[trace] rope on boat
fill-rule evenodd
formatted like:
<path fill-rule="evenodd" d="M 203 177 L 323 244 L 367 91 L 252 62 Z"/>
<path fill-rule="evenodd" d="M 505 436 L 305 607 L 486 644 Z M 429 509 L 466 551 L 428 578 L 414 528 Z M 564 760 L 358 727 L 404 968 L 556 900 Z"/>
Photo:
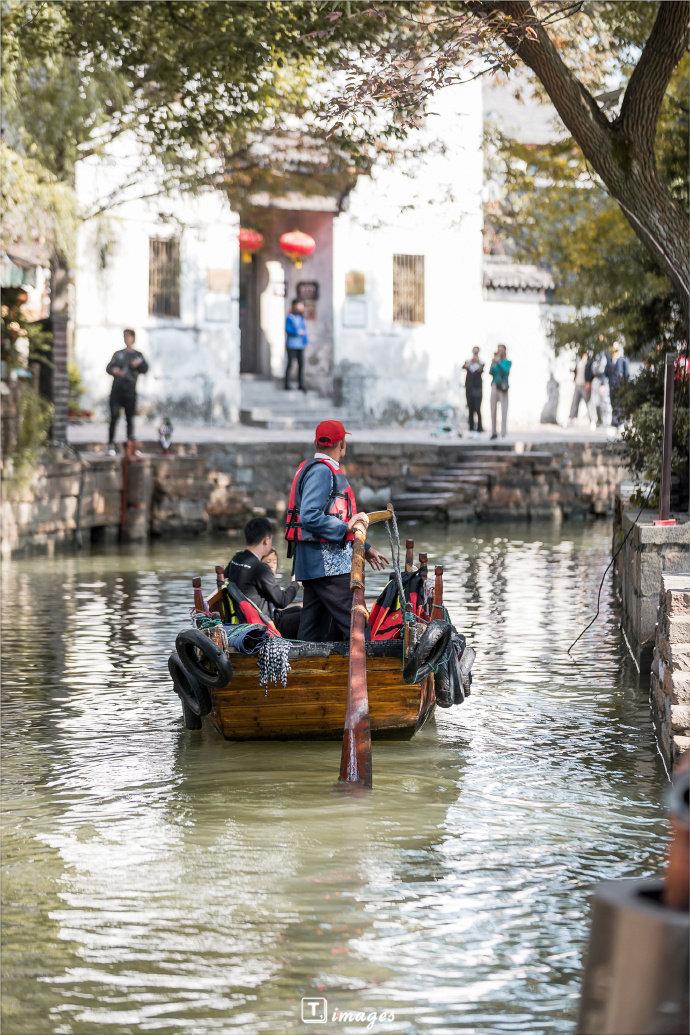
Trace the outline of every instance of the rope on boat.
<path fill-rule="evenodd" d="M 259 685 L 265 689 L 265 694 L 267 697 L 269 685 L 286 687 L 291 666 L 289 662 L 290 641 L 277 636 L 267 635 L 257 653 L 257 661 L 259 672 Z"/>
<path fill-rule="evenodd" d="M 402 578 L 400 556 L 401 558 L 401 548 L 399 532 L 395 513 L 393 512 L 390 519 L 386 520 L 385 523 L 390 543 L 392 564 L 397 585 L 401 609 L 404 613 L 406 609 L 406 601 Z"/>
<path fill-rule="evenodd" d="M 223 624 L 219 615 L 212 616 L 192 610 L 192 620 L 198 629 L 205 631 L 216 627 Z"/>

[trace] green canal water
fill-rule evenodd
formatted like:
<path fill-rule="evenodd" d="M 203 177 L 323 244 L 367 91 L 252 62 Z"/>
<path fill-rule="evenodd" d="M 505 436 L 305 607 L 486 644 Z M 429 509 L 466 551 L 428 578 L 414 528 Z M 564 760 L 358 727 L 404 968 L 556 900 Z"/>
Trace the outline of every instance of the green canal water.
<path fill-rule="evenodd" d="M 611 585 L 604 585 L 601 619 L 577 646 L 577 666 L 566 655 L 567 646 L 591 614 L 601 571 L 609 556 L 609 525 L 567 527 L 493 525 L 417 530 L 418 547 L 446 565 L 446 599 L 453 618 L 478 650 L 473 694 L 463 706 L 442 713 L 410 743 L 375 743 L 373 794 L 355 800 L 332 793 L 340 759 L 338 743 L 225 743 L 210 728 L 196 735 L 184 731 L 165 665 L 176 632 L 188 617 L 191 575 L 202 572 L 209 592 L 213 564 L 226 559 L 235 543 L 203 540 L 9 562 L 3 568 L 3 1033 L 263 1033 L 379 1031 L 409 1033 L 566 1033 L 574 1030 L 591 887 L 601 879 L 652 874 L 661 866 L 665 844 L 664 773 L 655 750 L 646 693 L 637 689 L 621 643 Z M 301 997 L 326 998 L 329 1023 L 302 1025 Z M 338 1011 L 361 1011 L 367 1019 L 346 1021 Z"/>

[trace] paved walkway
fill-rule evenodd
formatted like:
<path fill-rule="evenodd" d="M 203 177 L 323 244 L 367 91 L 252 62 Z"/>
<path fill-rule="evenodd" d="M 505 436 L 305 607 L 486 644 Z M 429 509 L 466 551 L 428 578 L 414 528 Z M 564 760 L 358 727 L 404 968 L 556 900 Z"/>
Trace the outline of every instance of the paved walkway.
<path fill-rule="evenodd" d="M 240 425 L 210 425 L 174 424 L 173 443 L 311 442 L 311 431 L 303 429 L 286 430 L 257 428 Z M 436 434 L 431 427 L 393 428 L 374 427 L 369 429 L 358 429 L 352 432 L 351 441 L 369 442 L 374 441 L 425 444 L 435 440 L 439 443 L 456 444 L 460 442 L 469 447 L 486 447 L 490 445 L 490 437 L 487 432 L 474 436 L 464 430 L 461 437 L 456 433 Z M 612 438 L 611 432 L 601 429 L 592 430 L 586 425 L 563 428 L 551 425 L 512 430 L 503 442 L 513 445 L 519 443 L 530 444 L 603 442 Z M 107 442 L 107 425 L 104 421 L 70 425 L 68 433 L 69 443 L 76 445 L 94 445 Z M 137 422 L 137 438 L 144 443 L 158 440 L 158 424 L 141 420 Z"/>

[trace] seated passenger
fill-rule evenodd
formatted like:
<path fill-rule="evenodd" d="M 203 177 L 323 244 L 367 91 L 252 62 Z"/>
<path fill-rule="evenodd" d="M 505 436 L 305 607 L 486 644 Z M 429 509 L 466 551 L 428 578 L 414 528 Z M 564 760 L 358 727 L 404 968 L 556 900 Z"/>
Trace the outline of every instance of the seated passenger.
<path fill-rule="evenodd" d="M 298 634 L 302 602 L 295 601 L 283 609 L 276 608 L 271 605 L 269 611 L 269 615 L 276 625 L 283 637 L 290 639 L 296 639 Z M 277 552 L 274 547 L 263 560 L 271 569 L 274 575 L 278 577 L 278 567 L 279 561 Z"/>
<path fill-rule="evenodd" d="M 225 577 L 231 581 L 266 615 L 272 618 L 275 610 L 286 608 L 294 600 L 299 587 L 295 583 L 284 589 L 280 586 L 270 566 L 265 561 L 273 550 L 273 524 L 268 518 L 252 518 L 245 527 L 245 549 L 235 554 L 225 569 Z"/>

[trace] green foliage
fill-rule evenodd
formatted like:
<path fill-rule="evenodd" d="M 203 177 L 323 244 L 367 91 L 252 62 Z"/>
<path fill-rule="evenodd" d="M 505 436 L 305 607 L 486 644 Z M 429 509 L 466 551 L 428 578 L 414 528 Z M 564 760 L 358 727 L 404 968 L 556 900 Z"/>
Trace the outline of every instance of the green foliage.
<path fill-rule="evenodd" d="M 23 384 L 17 396 L 17 434 L 15 446 L 11 458 L 11 475 L 8 480 L 9 496 L 14 496 L 23 489 L 32 478 L 40 451 L 47 441 L 53 415 L 53 407 L 48 401 L 42 398 L 32 386 Z"/>
<path fill-rule="evenodd" d="M 687 347 L 687 329 L 671 283 L 633 233 L 617 207 L 594 176 L 569 137 L 546 145 L 527 145 L 492 134 L 487 151 L 500 170 L 502 197 L 486 214 L 495 240 L 519 259 L 549 266 L 557 283 L 554 300 L 568 308 L 554 326 L 555 348 L 572 347 L 581 353 L 610 347 L 614 340 L 622 341 L 629 356 L 645 362 L 641 374 L 623 390 L 621 407 L 626 423 L 623 436 L 632 473 L 646 480 L 659 478 L 663 421 L 663 355 L 666 351 L 683 352 Z M 688 210 L 688 91 L 690 84 L 690 64 L 686 56 L 677 68 L 663 104 L 657 132 L 657 162 L 676 199 Z M 688 385 L 686 380 L 675 385 L 673 471 L 681 479 L 688 479 Z M 622 55 L 646 38 L 645 11 L 628 4 L 615 6 L 625 9 L 629 16 L 618 35 Z"/>
<path fill-rule="evenodd" d="M 68 404 L 70 411 L 76 411 L 80 410 L 81 404 L 81 400 L 85 391 L 85 388 L 78 365 L 72 359 L 68 364 L 68 383 L 69 389 Z"/>
<path fill-rule="evenodd" d="M 658 501 L 658 481 L 660 477 L 663 431 L 664 362 L 663 352 L 649 361 L 638 377 L 624 387 L 623 404 L 624 411 L 631 417 L 624 429 L 623 436 L 631 468 L 638 476 L 647 481 L 656 481 L 657 485 L 650 502 L 653 507 Z M 687 487 L 690 458 L 690 438 L 689 379 L 677 377 L 674 385 L 672 474 Z"/>

